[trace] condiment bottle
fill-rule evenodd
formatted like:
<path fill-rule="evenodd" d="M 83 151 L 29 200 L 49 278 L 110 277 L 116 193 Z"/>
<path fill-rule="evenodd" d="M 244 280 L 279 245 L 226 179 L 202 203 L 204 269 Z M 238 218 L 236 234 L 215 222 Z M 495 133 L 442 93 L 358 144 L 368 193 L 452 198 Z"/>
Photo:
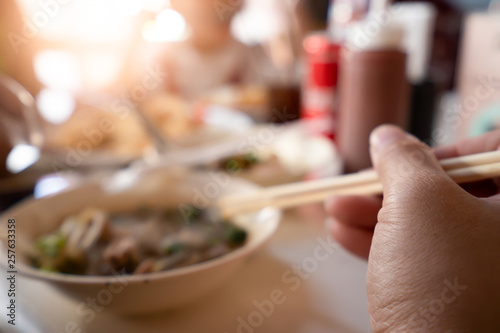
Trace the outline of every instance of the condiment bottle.
<path fill-rule="evenodd" d="M 308 73 L 304 76 L 302 88 L 301 118 L 305 121 L 308 134 L 324 136 L 329 138 L 335 140 L 337 125 L 337 103 L 338 60 L 340 46 L 331 40 L 328 35 L 321 33 L 316 33 L 308 36 L 304 41 L 305 60 Z"/>
<path fill-rule="evenodd" d="M 369 136 L 372 130 L 380 124 L 391 123 L 407 128 L 408 124 L 409 104 L 409 86 L 406 75 L 406 64 L 407 58 L 402 45 L 403 29 L 382 18 L 390 15 L 390 11 L 370 14 L 369 19 L 353 25 L 348 28 L 346 36 L 346 43 L 341 51 L 340 60 L 340 94 L 338 144 L 340 153 L 344 160 L 345 172 L 353 172 L 370 167 L 371 163 L 369 152 Z"/>

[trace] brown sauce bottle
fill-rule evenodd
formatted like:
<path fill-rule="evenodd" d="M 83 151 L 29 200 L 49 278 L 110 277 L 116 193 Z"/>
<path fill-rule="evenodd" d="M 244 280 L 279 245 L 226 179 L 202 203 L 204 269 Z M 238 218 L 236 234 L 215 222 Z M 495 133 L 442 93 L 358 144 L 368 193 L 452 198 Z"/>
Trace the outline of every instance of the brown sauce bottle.
<path fill-rule="evenodd" d="M 406 129 L 408 127 L 410 87 L 406 75 L 406 63 L 407 57 L 401 46 L 402 30 L 394 26 L 380 26 L 377 34 L 373 33 L 373 29 L 369 29 L 368 22 L 356 24 L 348 33 L 345 47 L 341 50 L 340 69 L 340 99 L 338 141 L 338 148 L 343 159 L 346 173 L 355 172 L 370 167 L 371 163 L 369 152 L 369 136 L 372 130 L 380 124 L 389 123 L 398 125 Z"/>

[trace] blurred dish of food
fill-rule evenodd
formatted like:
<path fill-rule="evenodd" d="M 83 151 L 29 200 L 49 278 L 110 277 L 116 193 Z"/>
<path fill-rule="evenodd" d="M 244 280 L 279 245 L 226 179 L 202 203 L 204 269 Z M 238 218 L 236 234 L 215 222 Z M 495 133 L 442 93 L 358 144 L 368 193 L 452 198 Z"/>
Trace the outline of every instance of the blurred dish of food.
<path fill-rule="evenodd" d="M 278 226 L 280 215 L 278 210 L 267 208 L 256 213 L 236 216 L 230 225 L 221 227 L 229 234 L 231 240 L 238 243 L 245 237 L 244 242 L 239 248 L 210 260 L 173 269 L 145 274 L 115 274 L 111 276 L 77 275 L 49 272 L 32 267 L 31 260 L 38 250 L 35 245 L 41 239 L 40 247 L 56 254 L 65 242 L 57 236 L 53 239 L 39 238 L 49 235 L 59 228 L 73 230 L 78 234 L 82 232 L 82 237 L 70 236 L 78 239 L 77 243 L 84 248 L 95 239 L 93 235 L 106 228 L 103 222 L 107 214 L 124 218 L 121 223 L 128 224 L 143 236 L 148 235 L 148 228 L 156 228 L 151 220 L 131 221 L 129 213 L 139 206 L 149 207 L 150 213 L 139 213 L 147 215 L 179 209 L 186 213 L 195 203 L 209 209 L 221 195 L 228 195 L 232 193 L 256 191 L 257 187 L 246 181 L 228 176 L 222 177 L 208 173 L 179 171 L 167 173 L 163 171 L 149 174 L 131 188 L 119 193 L 110 193 L 104 190 L 101 183 L 97 181 L 89 182 L 79 187 L 37 200 L 30 199 L 5 212 L 1 219 L 3 228 L 8 228 L 5 224 L 13 216 L 16 221 L 16 268 L 26 287 L 43 284 L 47 287 L 54 287 L 65 294 L 81 302 L 106 290 L 112 293 L 113 301 L 106 305 L 106 312 L 121 314 L 143 314 L 181 306 L 206 294 L 224 282 L 250 256 L 267 242 Z M 154 236 L 161 243 L 156 243 L 151 239 L 149 245 L 161 244 L 167 252 L 180 253 L 176 241 L 184 237 L 193 242 L 200 236 L 197 221 L 187 225 L 187 235 L 178 235 L 173 239 L 166 239 L 159 233 Z M 94 222 L 91 229 L 80 229 L 77 224 L 90 217 Z M 7 248 L 7 234 L 2 234 L 1 239 L 1 252 L 6 256 Z M 118 246 L 117 250 L 127 250 L 130 245 L 128 241 Z M 67 217 L 75 217 L 79 221 L 67 222 Z M 109 256 L 114 257 L 116 251 L 110 251 Z M 195 218 L 197 212 L 193 210 L 191 218 Z M 215 249 L 211 255 L 216 255 L 220 249 Z M 25 297 L 38 297 L 34 293 Z M 173 226 L 162 225 L 167 229 Z"/>
<path fill-rule="evenodd" d="M 237 154 L 225 157 L 206 166 L 209 169 L 227 173 L 231 175 L 238 176 L 263 186 L 268 186 L 281 184 L 301 180 L 304 176 L 303 170 L 292 169 L 287 167 L 271 147 L 261 149 L 252 151 L 245 153 Z"/>
<path fill-rule="evenodd" d="M 245 230 L 219 218 L 208 211 L 194 206 L 186 206 L 182 209 L 162 209 L 142 207 L 130 212 L 112 214 L 100 209 L 88 208 L 77 214 L 66 217 L 59 228 L 55 231 L 36 240 L 37 251 L 31 260 L 34 266 L 43 270 L 59 273 L 89 275 L 112 275 L 118 272 L 129 274 L 137 274 L 157 272 L 192 265 L 219 257 L 241 247 L 248 236 Z"/>
<path fill-rule="evenodd" d="M 46 132 L 47 138 L 47 148 L 51 153 L 53 159 L 64 163 L 71 167 L 90 165 L 115 165 L 126 164 L 147 154 L 154 152 L 153 141 L 143 125 L 134 104 L 125 102 L 117 106 L 112 104 L 107 110 L 88 105 L 81 105 L 69 120 L 65 124 L 50 127 Z M 173 150 L 213 143 L 227 138 L 231 134 L 222 129 L 204 122 L 201 115 L 193 112 L 190 104 L 179 98 L 171 95 L 159 94 L 141 104 L 141 111 L 163 136 L 169 148 Z"/>
<path fill-rule="evenodd" d="M 342 161 L 336 150 L 332 141 L 325 137 L 319 136 L 311 137 L 308 133 L 306 125 L 300 122 L 283 125 L 274 124 L 253 126 L 247 130 L 241 130 L 230 139 L 223 140 L 218 143 L 184 149 L 165 153 L 152 163 L 139 161 L 108 179 L 105 183 L 109 191 L 119 191 L 140 180 L 141 176 L 152 171 L 175 167 L 201 169 L 243 178 L 262 186 L 268 186 L 297 181 L 307 178 L 317 178 L 338 175 L 342 170 Z"/>
<path fill-rule="evenodd" d="M 245 141 L 234 150 L 223 154 L 212 154 L 219 157 L 209 163 L 204 164 L 207 169 L 215 170 L 243 178 L 263 186 L 269 186 L 302 180 L 308 177 L 317 178 L 338 175 L 342 170 L 342 162 L 333 144 L 328 138 L 320 136 L 308 136 L 307 127 L 304 123 L 299 122 L 285 125 L 255 128 L 253 135 L 249 135 Z M 269 135 L 269 140 L 265 139 Z"/>

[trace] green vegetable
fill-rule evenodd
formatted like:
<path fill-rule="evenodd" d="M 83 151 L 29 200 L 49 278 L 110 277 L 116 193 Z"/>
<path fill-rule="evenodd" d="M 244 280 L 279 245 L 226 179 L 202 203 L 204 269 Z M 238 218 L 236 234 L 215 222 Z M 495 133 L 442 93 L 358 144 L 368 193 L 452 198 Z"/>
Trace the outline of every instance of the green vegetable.
<path fill-rule="evenodd" d="M 233 172 L 234 173 L 238 171 L 242 168 L 242 165 L 237 161 L 234 159 L 229 159 L 223 162 L 223 169 L 229 172 Z"/>
<path fill-rule="evenodd" d="M 244 229 L 231 225 L 228 224 L 226 229 L 225 236 L 226 241 L 232 245 L 240 245 L 245 242 L 245 241 L 247 237 L 247 233 Z"/>
<path fill-rule="evenodd" d="M 48 272 L 59 273 L 59 270 L 54 266 L 52 264 L 46 263 L 39 268 L 42 270 Z"/>
<path fill-rule="evenodd" d="M 248 153 L 246 156 L 246 161 L 250 164 L 254 164 L 259 162 L 259 159 L 257 155 L 253 153 Z"/>
<path fill-rule="evenodd" d="M 197 221 L 201 218 L 203 210 L 199 208 L 194 206 L 186 206 L 188 207 L 183 207 L 182 212 L 183 215 L 185 219 L 187 219 L 188 222 L 193 222 Z"/>
<path fill-rule="evenodd" d="M 182 252 L 185 248 L 185 245 L 182 243 L 174 243 L 170 244 L 164 248 L 164 253 L 168 255 L 171 255 Z"/>
<path fill-rule="evenodd" d="M 51 235 L 41 238 L 37 241 L 36 246 L 39 250 L 41 252 L 45 255 L 53 258 L 58 256 L 64 248 L 66 243 L 66 237 L 61 234 L 54 234 L 56 235 Z"/>
<path fill-rule="evenodd" d="M 255 153 L 249 153 L 244 155 L 237 155 L 221 161 L 220 164 L 222 169 L 226 170 L 226 171 L 235 173 L 241 170 L 245 170 L 250 168 L 257 163 L 261 162 L 258 157 Z"/>

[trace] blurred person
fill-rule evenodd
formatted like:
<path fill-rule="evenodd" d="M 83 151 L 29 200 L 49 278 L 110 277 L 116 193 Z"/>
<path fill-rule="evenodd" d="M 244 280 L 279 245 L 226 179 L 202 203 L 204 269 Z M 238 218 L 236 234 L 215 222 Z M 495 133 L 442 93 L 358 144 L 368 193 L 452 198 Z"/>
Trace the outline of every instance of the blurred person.
<path fill-rule="evenodd" d="M 189 37 L 184 41 L 170 43 L 164 47 L 161 53 L 160 62 L 163 69 L 167 74 L 166 90 L 190 99 L 196 98 L 211 89 L 224 85 L 238 85 L 255 81 L 257 77 L 252 58 L 253 49 L 237 41 L 231 33 L 231 23 L 234 17 L 243 6 L 244 1 L 212 0 L 171 0 L 172 8 L 179 12 L 185 19 L 191 31 Z"/>
<path fill-rule="evenodd" d="M 340 244 L 357 255 L 368 259 L 367 292 L 372 332 L 500 332 L 500 323 L 497 318 L 500 311 L 500 291 L 498 281 L 500 274 L 500 179 L 486 181 L 458 186 L 440 167 L 438 159 L 449 158 L 500 149 L 500 130 L 450 146 L 438 148 L 433 151 L 425 144 L 394 126 L 381 126 L 371 134 L 371 154 L 374 166 L 383 185 L 384 197 L 370 197 L 354 196 L 334 197 L 327 201 L 326 208 L 331 217 L 330 231 Z"/>
<path fill-rule="evenodd" d="M 126 63 L 123 78 L 119 83 L 131 90 L 149 74 L 144 70 L 144 63 L 161 77 L 161 88 L 148 91 L 147 99 L 155 99 L 163 94 L 182 99 L 192 106 L 195 115 L 202 115 L 206 104 L 215 104 L 244 111 L 257 121 L 272 121 L 276 118 L 285 118 L 280 114 L 276 117 L 273 112 L 276 109 L 282 110 L 292 102 L 298 106 L 297 97 L 281 87 L 295 82 L 297 67 L 296 57 L 300 49 L 300 44 L 288 30 L 295 30 L 295 21 L 289 22 L 288 4 L 281 0 L 275 0 L 268 6 L 260 7 L 257 0 L 240 1 L 224 0 L 172 0 L 170 4 L 172 9 L 180 13 L 185 20 L 187 27 L 184 39 L 172 42 L 152 43 L 142 39 L 135 42 L 130 56 Z M 232 24 L 236 15 L 241 12 L 242 18 L 235 29 L 242 39 L 247 38 L 249 45 L 240 42 L 233 34 Z M 263 18 L 262 27 L 255 32 L 249 31 L 245 34 L 245 29 L 254 29 L 254 19 L 261 14 Z M 169 110 L 169 104 L 161 106 Z M 281 12 L 283 17 L 275 18 Z M 297 82 L 295 90 L 299 91 Z"/>

